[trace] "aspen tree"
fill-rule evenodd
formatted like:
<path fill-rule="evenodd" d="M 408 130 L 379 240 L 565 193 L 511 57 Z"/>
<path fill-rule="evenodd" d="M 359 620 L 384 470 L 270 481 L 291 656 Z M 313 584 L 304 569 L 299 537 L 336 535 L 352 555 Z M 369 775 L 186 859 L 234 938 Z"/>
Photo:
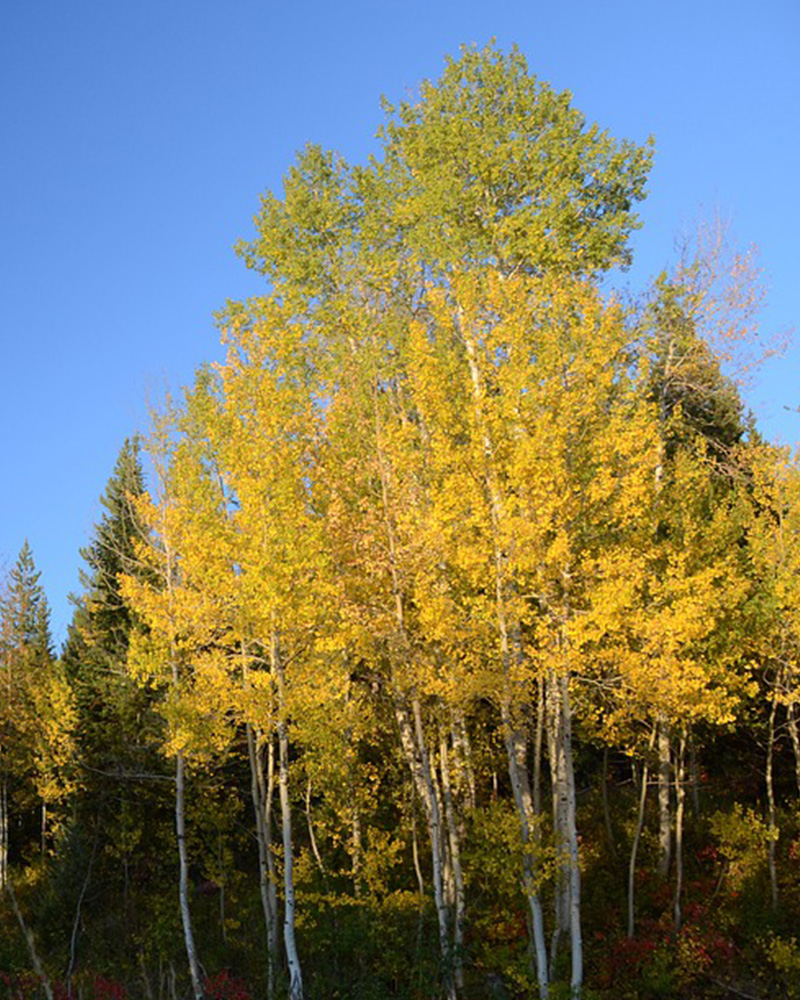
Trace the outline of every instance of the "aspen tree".
<path fill-rule="evenodd" d="M 329 494 L 330 537 L 334 544 L 335 560 L 348 568 L 344 598 L 352 623 L 345 633 L 353 650 L 380 669 L 398 728 L 400 744 L 425 813 L 430 840 L 433 888 L 445 991 L 452 997 L 459 984 L 464 917 L 463 893 L 456 888 L 461 879 L 457 824 L 450 798 L 450 823 L 442 780 L 441 742 L 437 745 L 435 716 L 441 698 L 440 669 L 434 650 L 422 643 L 418 616 L 424 613 L 418 582 L 437 552 L 426 548 L 419 529 L 427 503 L 421 439 L 425 433 L 414 416 L 414 399 L 406 396 L 403 346 L 406 330 L 402 319 L 371 319 L 344 312 L 340 325 L 344 349 L 338 354 L 326 423 L 329 453 L 322 471 Z"/>
<path fill-rule="evenodd" d="M 761 295 L 752 251 L 742 254 L 732 246 L 719 222 L 711 226 L 699 226 L 693 237 L 685 241 L 679 261 L 671 273 L 662 272 L 654 282 L 644 313 L 637 321 L 645 337 L 642 347 L 650 369 L 647 391 L 657 410 L 660 450 L 655 482 L 654 505 L 665 512 L 676 499 L 674 492 L 666 501 L 660 491 L 671 475 L 670 464 L 678 451 L 699 444 L 719 489 L 719 502 L 725 502 L 725 477 L 735 465 L 734 451 L 744 434 L 741 402 L 734 380 L 722 373 L 722 362 L 741 375 L 759 359 L 752 356 L 755 333 L 754 321 Z M 659 835 L 659 873 L 666 879 L 670 870 L 673 837 L 671 797 L 673 745 L 680 746 L 686 732 L 672 733 L 669 716 L 662 712 L 657 719 Z M 655 518 L 655 531 L 663 536 L 669 532 L 666 519 Z M 676 784 L 676 809 L 683 793 L 682 785 Z"/>
<path fill-rule="evenodd" d="M 293 873 L 294 842 L 290 802 L 289 749 L 294 713 L 301 711 L 301 694 L 316 685 L 326 696 L 338 697 L 323 681 L 317 643 L 329 596 L 325 548 L 315 494 L 315 469 L 321 413 L 304 331 L 290 305 L 261 299 L 251 314 L 242 309 L 232 309 L 225 322 L 229 356 L 219 372 L 225 433 L 218 452 L 224 483 L 236 500 L 231 522 L 236 535 L 236 598 L 247 639 L 261 652 L 250 660 L 264 668 L 263 686 L 275 709 L 265 714 L 246 714 L 245 719 L 270 741 L 274 731 L 278 745 L 278 782 L 283 850 L 284 884 L 284 944 L 289 970 L 291 1000 L 301 1000 L 303 993 L 302 971 L 295 941 L 295 891 Z M 258 671 L 251 671 L 251 680 L 258 678 Z"/>
<path fill-rule="evenodd" d="M 800 660 L 800 620 L 798 616 L 798 535 L 800 529 L 800 476 L 797 459 L 786 449 L 763 444 L 750 447 L 743 456 L 750 495 L 750 508 L 747 529 L 749 571 L 753 588 L 747 644 L 755 661 L 761 666 L 761 681 L 769 700 L 765 777 L 768 811 L 768 861 L 772 909 L 778 908 L 778 893 L 775 851 L 780 831 L 777 825 L 773 759 L 778 708 L 784 712 L 795 762 L 795 781 L 800 795 L 800 739 L 798 735 L 797 708 L 800 692 L 798 664 Z"/>
<path fill-rule="evenodd" d="M 645 721 L 651 750 L 661 734 L 675 733 L 678 752 L 672 777 L 672 740 L 656 762 L 669 769 L 659 791 L 669 790 L 674 780 L 676 810 L 674 826 L 670 810 L 660 810 L 660 865 L 674 838 L 676 871 L 673 911 L 680 924 L 685 747 L 690 727 L 698 721 L 721 725 L 732 719 L 736 704 L 748 691 L 738 646 L 729 642 L 747 587 L 737 546 L 742 530 L 742 510 L 738 498 L 717 482 L 701 441 L 693 447 L 680 447 L 672 457 L 666 481 L 651 483 L 652 495 L 645 508 L 642 527 L 630 548 L 627 581 L 608 600 L 617 606 L 605 642 L 618 648 L 615 671 L 619 694 L 608 715 L 608 725 L 634 748 L 637 740 L 630 732 Z M 633 926 L 633 882 L 629 880 L 629 932 Z M 640 829 L 643 805 L 641 801 L 636 828 Z M 631 864 L 639 841 L 635 834 Z"/>
<path fill-rule="evenodd" d="M 639 406 L 627 372 L 627 336 L 618 309 L 604 309 L 593 289 L 580 284 L 489 275 L 487 281 L 468 276 L 453 282 L 452 296 L 431 294 L 433 323 L 420 332 L 418 407 L 438 449 L 442 489 L 435 503 L 448 558 L 471 582 L 465 593 L 473 635 L 476 621 L 493 637 L 494 687 L 505 735 L 510 778 L 520 816 L 525 863 L 524 881 L 531 908 L 540 993 L 546 995 L 550 976 L 535 859 L 537 817 L 526 763 L 528 740 L 524 715 L 533 700 L 537 676 L 544 679 L 547 691 L 546 715 L 552 751 L 555 819 L 563 838 L 558 913 L 552 951 L 556 950 L 562 924 L 570 927 L 573 993 L 580 992 L 582 977 L 579 870 L 571 740 L 573 720 L 569 678 L 586 670 L 582 648 L 594 635 L 585 620 L 593 617 L 592 582 L 596 574 L 614 565 L 604 551 L 620 530 L 639 516 L 648 472 L 652 474 L 654 440 L 648 408 Z"/>
<path fill-rule="evenodd" d="M 185 817 L 187 762 L 221 749 L 231 738 L 227 712 L 232 701 L 229 660 L 218 642 L 227 625 L 230 591 L 226 546 L 218 544 L 221 499 L 216 481 L 209 474 L 197 442 L 189 435 L 176 439 L 173 413 L 159 419 L 151 453 L 161 493 L 154 498 L 145 493 L 136 504 L 141 518 L 153 535 L 149 544 L 140 544 L 139 555 L 149 572 L 121 578 L 122 593 L 146 628 L 132 635 L 128 655 L 129 667 L 138 680 L 162 692 L 161 712 L 165 722 L 164 752 L 175 761 L 175 824 L 179 861 L 179 901 L 189 970 L 195 999 L 202 1000 L 204 990 L 189 906 L 189 866 Z"/>
<path fill-rule="evenodd" d="M 632 206 L 643 197 L 651 150 L 615 140 L 586 121 L 571 105 L 570 94 L 557 94 L 530 74 L 524 59 L 516 50 L 506 56 L 490 46 L 483 50 L 464 49 L 459 59 L 449 60 L 438 84 L 424 83 L 417 99 L 386 110 L 382 155 L 360 169 L 314 146 L 307 147 L 285 178 L 283 196 L 265 195 L 254 240 L 238 248 L 248 265 L 268 277 L 278 298 L 285 297 L 310 329 L 316 326 L 337 359 L 346 358 L 351 317 L 355 311 L 366 326 L 383 327 L 384 347 L 400 364 L 400 381 L 373 382 L 360 410 L 363 427 L 375 430 L 369 452 L 374 456 L 372 510 L 379 518 L 368 531 L 381 537 L 389 558 L 381 558 L 391 613 L 379 631 L 404 670 L 392 669 L 396 716 L 402 744 L 428 816 L 442 949 L 448 936 L 446 909 L 437 871 L 448 844 L 442 838 L 422 702 L 408 678 L 416 672 L 436 676 L 434 652 L 410 638 L 412 606 L 408 598 L 425 560 L 407 572 L 402 521 L 414 507 L 395 483 L 396 470 L 414 453 L 406 447 L 397 466 L 390 441 L 397 427 L 408 427 L 413 400 L 402 403 L 388 421 L 381 407 L 396 398 L 403 383 L 404 324 L 431 315 L 430 282 L 447 292 L 455 268 L 480 272 L 492 267 L 500 274 L 593 274 L 628 261 L 627 235 L 639 225 Z M 520 802 L 532 800 L 521 771 L 525 748 L 522 721 L 508 718 L 510 767 L 518 779 Z M 500 564 L 492 572 L 499 589 L 493 612 L 496 626 L 511 596 Z M 501 555 L 501 540 L 495 530 L 495 554 Z M 562 687 L 559 704 L 569 695 Z M 384 332 L 394 323 L 392 338 Z"/>

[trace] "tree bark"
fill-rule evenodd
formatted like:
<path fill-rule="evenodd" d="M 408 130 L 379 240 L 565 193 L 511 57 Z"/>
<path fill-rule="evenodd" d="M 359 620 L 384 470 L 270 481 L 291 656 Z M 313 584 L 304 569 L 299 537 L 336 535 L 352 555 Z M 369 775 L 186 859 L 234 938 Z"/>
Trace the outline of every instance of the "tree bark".
<path fill-rule="evenodd" d="M 467 791 L 467 808 L 470 812 L 475 809 L 477 803 L 475 774 L 472 759 L 472 750 L 464 714 L 460 708 L 453 712 L 452 733 L 453 748 L 457 756 L 459 767 L 466 781 Z"/>
<path fill-rule="evenodd" d="M 449 851 L 455 891 L 453 925 L 453 963 L 455 982 L 458 989 L 463 989 L 463 951 L 465 920 L 465 890 L 461 859 L 460 841 L 450 777 L 450 767 L 446 733 L 440 726 L 440 764 L 442 784 L 449 843 Z"/>
<path fill-rule="evenodd" d="M 274 781 L 271 767 L 268 783 L 265 779 L 262 751 L 259 740 L 251 725 L 247 724 L 246 731 L 251 774 L 251 794 L 256 822 L 256 830 L 259 860 L 259 883 L 267 942 L 267 988 L 268 1000 L 273 1000 L 275 991 L 275 977 L 278 959 L 277 916 L 277 896 L 274 878 L 271 869 L 274 864 L 271 841 L 271 816 L 273 785 Z M 270 758 L 273 754 L 272 737 L 269 741 Z"/>
<path fill-rule="evenodd" d="M 658 757 L 659 761 L 658 774 L 659 836 L 659 850 L 658 871 L 662 878 L 668 878 L 671 859 L 671 820 L 670 797 L 671 775 L 671 751 L 669 729 L 665 719 L 661 716 L 658 721 Z"/>
<path fill-rule="evenodd" d="M 527 769 L 527 742 L 523 728 L 514 726 L 509 702 L 505 699 L 501 705 L 501 719 L 504 731 L 510 779 L 520 824 L 523 855 L 522 881 L 530 909 L 534 955 L 540 1000 L 545 1000 L 549 995 L 549 980 L 544 920 L 537 875 L 538 825 L 539 818 L 535 811 Z"/>
<path fill-rule="evenodd" d="M 643 767 L 635 831 L 629 860 L 628 873 L 628 937 L 633 939 L 635 931 L 635 873 L 638 850 L 644 823 L 649 772 L 649 760 L 646 756 Z M 648 748 L 648 755 L 652 751 L 655 740 L 656 730 L 655 727 L 651 733 Z"/>
<path fill-rule="evenodd" d="M 270 650 L 271 667 L 277 684 L 278 698 L 279 792 L 284 863 L 284 944 L 289 976 L 289 1000 L 303 1000 L 303 987 L 302 972 L 295 941 L 295 894 L 293 876 L 293 840 L 289 786 L 289 742 L 284 669 L 281 661 L 277 634 L 272 635 Z"/>
<path fill-rule="evenodd" d="M 787 721 L 793 749 L 795 761 L 795 774 L 799 797 L 800 795 L 800 736 L 798 732 L 798 727 L 796 715 L 796 702 L 789 702 L 787 709 Z"/>
<path fill-rule="evenodd" d="M 327 873 L 319 849 L 314 831 L 311 807 L 312 787 L 312 780 L 308 777 L 305 798 L 305 807 L 307 826 L 309 836 L 309 840 L 314 858 L 321 873 L 325 877 Z"/>
<path fill-rule="evenodd" d="M 185 828 L 185 768 L 183 752 L 179 751 L 176 757 L 176 772 L 175 785 L 176 789 L 175 812 L 176 833 L 179 857 L 179 902 L 184 934 L 185 946 L 194 996 L 196 1000 L 203 1000 L 204 994 L 200 969 L 192 927 L 189 903 L 189 878 Z"/>
<path fill-rule="evenodd" d="M 775 858 L 775 847 L 777 838 L 776 813 L 773 778 L 773 765 L 775 734 L 775 722 L 777 707 L 777 683 L 773 693 L 769 719 L 768 738 L 765 779 L 768 805 L 768 831 L 769 835 L 768 852 L 768 862 L 770 881 L 770 898 L 772 910 L 776 912 L 778 905 L 778 895 L 777 876 Z"/>
<path fill-rule="evenodd" d="M 551 979 L 554 975 L 562 935 L 569 918 L 569 873 L 565 853 L 568 836 L 566 826 L 566 777 L 563 736 L 563 714 L 561 708 L 558 682 L 554 671 L 550 669 L 547 680 L 547 730 L 550 765 L 554 837 L 556 852 L 556 876 L 553 901 L 554 919 L 551 937 L 549 962 Z"/>
<path fill-rule="evenodd" d="M 565 671 L 560 678 L 563 719 L 565 773 L 566 779 L 566 815 L 567 845 L 569 861 L 569 917 L 571 960 L 571 988 L 573 997 L 579 996 L 582 988 L 583 976 L 583 954 L 580 904 L 581 890 L 580 864 L 577 828 L 575 781 L 572 748 L 572 718 L 569 688 L 569 676 Z"/>
<path fill-rule="evenodd" d="M 40 958 L 33 933 L 25 921 L 17 900 L 15 892 L 10 878 L 6 880 L 5 888 L 9 895 L 16 918 L 24 937 L 35 973 L 39 977 L 46 996 L 47 1000 L 54 1000 L 52 985 L 46 973 Z"/>
<path fill-rule="evenodd" d="M 700 796 L 699 792 L 700 786 L 697 746 L 693 731 L 690 726 L 688 733 L 689 765 L 689 780 L 691 792 L 692 810 L 696 820 L 700 814 Z"/>
<path fill-rule="evenodd" d="M 453 958 L 450 944 L 449 923 L 444 891 L 444 864 L 446 849 L 443 839 L 442 820 L 433 774 L 422 722 L 421 704 L 415 695 L 412 699 L 412 706 L 417 747 L 421 755 L 421 766 L 424 779 L 424 785 L 429 791 L 430 809 L 429 826 L 434 867 L 434 891 L 438 922 L 441 952 L 444 964 L 443 983 L 448 1000 L 455 1000 L 456 990 L 453 974 Z"/>
<path fill-rule="evenodd" d="M 85 876 L 77 902 L 70 939 L 69 962 L 66 975 L 67 997 L 71 1000 L 72 996 L 72 980 L 77 958 L 77 945 L 80 928 L 83 903 L 90 883 L 94 863 L 96 855 L 99 836 L 97 830 L 95 830 L 91 855 Z"/>
<path fill-rule="evenodd" d="M 686 734 L 684 729 L 679 736 L 675 773 L 676 808 L 675 817 L 675 859 L 676 879 L 673 908 L 675 929 L 680 930 L 682 921 L 681 902 L 683 883 L 683 828 L 685 797 L 685 766 Z"/>

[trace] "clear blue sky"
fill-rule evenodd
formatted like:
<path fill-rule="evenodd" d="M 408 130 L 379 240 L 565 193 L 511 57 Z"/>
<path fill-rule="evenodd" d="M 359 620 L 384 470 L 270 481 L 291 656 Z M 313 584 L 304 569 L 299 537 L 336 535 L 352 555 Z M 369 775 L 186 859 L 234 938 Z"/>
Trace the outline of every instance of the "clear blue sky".
<path fill-rule="evenodd" d="M 260 286 L 231 252 L 237 237 L 250 235 L 260 192 L 278 186 L 297 149 L 312 140 L 358 161 L 368 152 L 381 119 L 379 96 L 402 99 L 424 78 L 438 78 L 445 54 L 457 54 L 460 43 L 519 45 L 535 75 L 573 93 L 576 106 L 616 136 L 641 141 L 654 133 L 657 149 L 632 278 L 641 282 L 671 260 L 674 236 L 699 211 L 717 208 L 730 219 L 739 242 L 758 244 L 770 294 L 761 324 L 768 333 L 798 324 L 800 203 L 795 192 L 800 160 L 800 4 L 795 0 L 674 0 L 670 3 L 527 0 L 377 0 L 288 3 L 284 0 L 73 0 L 0 3 L 0 250 L 2 391 L 0 395 L 0 564 L 10 568 L 27 536 L 52 607 L 55 638 L 62 640 L 71 613 L 66 594 L 78 588 L 79 551 L 100 515 L 99 500 L 124 437 L 147 426 L 147 400 L 188 382 L 197 364 L 221 356 L 212 314 L 226 301 L 257 293 Z M 782 408 L 800 403 L 800 348 L 765 368 L 748 398 L 767 434 L 793 444 L 800 436 L 800 417 Z"/>

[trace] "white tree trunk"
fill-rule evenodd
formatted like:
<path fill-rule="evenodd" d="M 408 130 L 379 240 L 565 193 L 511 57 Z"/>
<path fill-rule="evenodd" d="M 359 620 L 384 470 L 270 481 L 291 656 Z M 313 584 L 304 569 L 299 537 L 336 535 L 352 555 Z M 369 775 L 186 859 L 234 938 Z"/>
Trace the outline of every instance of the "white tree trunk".
<path fill-rule="evenodd" d="M 638 850 L 644 823 L 649 772 L 649 755 L 653 748 L 656 734 L 655 727 L 651 733 L 644 764 L 641 782 L 637 816 L 635 831 L 630 854 L 628 872 L 628 937 L 633 938 L 635 931 L 635 873 Z"/>
<path fill-rule="evenodd" d="M 671 753 L 669 729 L 665 719 L 661 716 L 658 721 L 658 755 L 659 759 L 658 776 L 659 834 L 659 852 L 658 871 L 662 878 L 668 878 L 671 859 L 671 821 L 670 798 L 671 776 Z"/>
<path fill-rule="evenodd" d="M 569 865 L 565 854 L 568 837 L 566 822 L 566 802 L 567 796 L 563 733 L 563 717 L 559 687 L 554 670 L 548 672 L 546 701 L 548 750 L 550 764 L 554 838 L 557 861 L 553 903 L 554 909 L 554 921 L 551 937 L 549 963 L 551 979 L 554 975 L 561 938 L 569 918 Z"/>
<path fill-rule="evenodd" d="M 798 733 L 798 727 L 796 715 L 796 702 L 789 702 L 787 710 L 787 721 L 794 753 L 796 781 L 798 790 L 798 795 L 800 795 L 800 736 Z"/>
<path fill-rule="evenodd" d="M 532 798 L 526 763 L 527 743 L 522 729 L 513 727 L 509 703 L 504 702 L 501 709 L 511 784 L 520 824 L 523 855 L 523 865 L 522 880 L 531 915 L 534 955 L 540 1000 L 546 1000 L 549 995 L 549 980 L 544 920 L 537 875 L 538 821 Z"/>
<path fill-rule="evenodd" d="M 326 869 L 320 853 L 314 829 L 311 806 L 312 792 L 312 781 L 310 777 L 307 780 L 305 800 L 305 808 L 308 834 L 312 852 L 318 867 L 324 877 L 326 874 Z"/>
<path fill-rule="evenodd" d="M 453 963 L 456 988 L 463 989 L 463 951 L 465 920 L 465 890 L 461 859 L 460 840 L 450 777 L 450 767 L 446 733 L 440 727 L 440 760 L 443 794 L 449 841 L 449 851 L 455 889 L 453 927 Z"/>
<path fill-rule="evenodd" d="M 15 915 L 26 942 L 30 957 L 36 974 L 40 980 L 46 996 L 47 1000 L 54 1000 L 52 986 L 40 958 L 33 933 L 25 921 L 16 897 L 11 880 L 7 879 L 5 888 L 9 895 Z"/>
<path fill-rule="evenodd" d="M 773 778 L 773 765 L 775 734 L 775 722 L 777 707 L 777 683 L 773 693 L 771 709 L 769 719 L 768 740 L 765 778 L 768 804 L 768 831 L 769 835 L 768 852 L 768 862 L 770 881 L 770 895 L 772 911 L 776 911 L 778 904 L 778 895 L 777 876 L 775 858 L 775 849 L 778 832 L 776 822 L 776 811 Z"/>
<path fill-rule="evenodd" d="M 277 635 L 273 635 L 271 643 L 271 666 L 277 683 L 278 699 L 279 787 L 284 865 L 284 944 L 289 976 L 289 1000 L 303 1000 L 303 989 L 302 972 L 295 941 L 295 894 L 293 876 L 293 840 L 289 786 L 289 743 L 284 671 L 279 652 Z"/>
<path fill-rule="evenodd" d="M 256 822 L 256 829 L 259 859 L 259 883 L 267 942 L 267 986 L 268 1000 L 274 1000 L 275 974 L 278 960 L 277 945 L 277 909 L 276 888 L 270 870 L 273 861 L 271 847 L 271 818 L 272 780 L 268 786 L 265 780 L 262 751 L 258 738 L 252 727 L 248 724 L 246 728 L 251 774 L 251 792 Z M 272 749 L 272 741 L 270 737 L 270 752 Z"/>
<path fill-rule="evenodd" d="M 466 782 L 467 790 L 467 809 L 471 811 L 476 808 L 476 784 L 471 745 L 463 711 L 459 709 L 453 712 L 452 734 L 453 748 L 457 757 L 458 767 Z"/>
<path fill-rule="evenodd" d="M 362 894 L 362 857 L 363 853 L 361 819 L 360 810 L 357 803 L 353 805 L 351 821 L 352 841 L 352 875 L 354 896 L 359 899 Z"/>
<path fill-rule="evenodd" d="M 583 954 L 580 903 L 581 891 L 580 861 L 577 828 L 575 783 L 572 747 L 572 716 L 569 689 L 569 675 L 565 672 L 560 676 L 561 696 L 561 704 L 563 716 L 563 734 L 566 789 L 566 812 L 565 823 L 567 834 L 567 850 L 569 861 L 569 917 L 571 960 L 571 989 L 574 997 L 579 996 L 582 988 L 583 976 Z"/>
<path fill-rule="evenodd" d="M 201 976 L 192 927 L 189 903 L 189 879 L 185 829 L 185 769 L 183 753 L 179 751 L 176 757 L 176 772 L 175 785 L 176 789 L 175 810 L 176 833 L 179 857 L 179 901 L 188 963 L 195 1000 L 203 1000 L 204 995 Z"/>
<path fill-rule="evenodd" d="M 414 696 L 412 704 L 417 747 L 420 754 L 424 785 L 428 792 L 430 805 L 429 828 L 433 861 L 434 892 L 439 930 L 440 946 L 444 966 L 443 971 L 443 983 L 447 1000 L 455 1000 L 456 992 L 452 969 L 452 951 L 450 945 L 449 923 L 444 891 L 444 864 L 446 853 L 441 813 L 423 726 L 420 702 L 418 698 Z"/>
<path fill-rule="evenodd" d="M 412 723 L 405 700 L 406 696 L 405 685 L 401 687 L 392 676 L 391 684 L 395 715 L 398 725 L 402 747 L 418 792 L 424 806 L 430 836 L 435 906 L 439 931 L 443 984 L 447 1000 L 455 1000 L 456 995 L 452 969 L 452 960 L 444 882 L 444 865 L 445 853 L 441 817 L 423 724 L 420 704 L 416 692 L 411 695 Z M 403 591 L 399 574 L 394 519 L 386 463 L 381 440 L 380 418 L 376 394 L 375 407 L 375 435 L 377 463 L 380 478 L 384 525 L 388 547 L 392 594 L 397 632 L 407 665 L 411 667 L 411 645 L 406 628 Z"/>
<path fill-rule="evenodd" d="M 679 737 L 676 761 L 675 774 L 676 807 L 675 818 L 675 858 L 676 880 L 673 906 L 675 929 L 680 930 L 682 921 L 681 902 L 683 882 L 683 828 L 685 797 L 685 765 L 686 735 L 684 729 Z"/>

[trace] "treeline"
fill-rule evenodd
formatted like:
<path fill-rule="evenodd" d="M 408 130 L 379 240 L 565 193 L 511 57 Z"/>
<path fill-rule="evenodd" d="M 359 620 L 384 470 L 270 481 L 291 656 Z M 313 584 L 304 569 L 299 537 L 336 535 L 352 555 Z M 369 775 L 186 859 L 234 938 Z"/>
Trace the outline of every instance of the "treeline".
<path fill-rule="evenodd" d="M 467 49 L 413 99 L 387 111 L 379 155 L 360 167 L 310 145 L 286 176 L 283 195 L 263 198 L 255 238 L 238 251 L 267 280 L 266 294 L 220 313 L 226 360 L 199 370 L 194 385 L 153 420 L 146 485 L 136 441 L 126 443 L 104 497 L 106 511 L 86 552 L 83 590 L 61 658 L 53 657 L 44 599 L 27 546 L 9 577 L 2 608 L 0 755 L 0 877 L 8 891 L 0 956 L 7 996 L 157 997 L 384 998 L 729 996 L 793 995 L 800 957 L 797 945 L 800 757 L 797 717 L 799 468 L 788 454 L 761 440 L 729 374 L 751 347 L 758 296 L 752 261 L 707 231 L 630 306 L 601 291 L 603 275 L 627 262 L 650 162 L 650 147 L 615 141 L 529 72 L 521 54 Z"/>

